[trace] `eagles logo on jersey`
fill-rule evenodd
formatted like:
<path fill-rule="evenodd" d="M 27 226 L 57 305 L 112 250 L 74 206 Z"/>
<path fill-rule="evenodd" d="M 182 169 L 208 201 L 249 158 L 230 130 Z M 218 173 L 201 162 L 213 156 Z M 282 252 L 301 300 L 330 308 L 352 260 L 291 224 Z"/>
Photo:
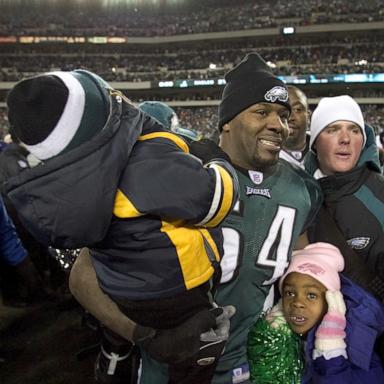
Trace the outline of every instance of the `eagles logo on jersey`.
<path fill-rule="evenodd" d="M 347 244 L 353 249 L 360 250 L 366 248 L 370 242 L 370 238 L 368 237 L 358 237 L 354 238 L 347 240 Z"/>

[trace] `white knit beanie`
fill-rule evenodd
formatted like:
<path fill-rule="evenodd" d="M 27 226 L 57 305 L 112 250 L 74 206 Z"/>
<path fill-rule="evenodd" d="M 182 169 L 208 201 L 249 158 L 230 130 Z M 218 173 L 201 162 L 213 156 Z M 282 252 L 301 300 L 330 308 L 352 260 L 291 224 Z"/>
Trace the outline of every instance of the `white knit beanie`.
<path fill-rule="evenodd" d="M 354 99 L 347 95 L 342 95 L 342 96 L 322 98 L 312 115 L 310 127 L 310 149 L 313 149 L 313 145 L 318 135 L 331 123 L 341 120 L 350 121 L 358 125 L 361 129 L 363 136 L 363 148 L 366 142 L 366 135 L 364 127 L 364 119 L 360 107 Z"/>

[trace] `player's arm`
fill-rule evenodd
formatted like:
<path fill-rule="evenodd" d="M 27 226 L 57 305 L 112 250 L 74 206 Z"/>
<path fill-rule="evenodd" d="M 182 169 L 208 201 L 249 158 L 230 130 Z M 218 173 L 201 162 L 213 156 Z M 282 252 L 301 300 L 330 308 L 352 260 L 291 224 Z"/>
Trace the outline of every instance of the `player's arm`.
<path fill-rule="evenodd" d="M 307 232 L 303 232 L 299 237 L 294 246 L 294 250 L 298 250 L 302 249 L 307 245 L 309 244 L 308 235 L 307 237 Z"/>
<path fill-rule="evenodd" d="M 84 247 L 76 260 L 71 270 L 69 281 L 69 287 L 73 295 L 82 306 L 108 328 L 131 342 L 133 338 L 133 332 L 136 324 L 123 314 L 118 307 L 107 295 L 103 293 L 98 284 L 96 274 L 92 264 L 88 249 Z"/>
<path fill-rule="evenodd" d="M 170 363 L 185 361 L 192 359 L 203 359 L 215 352 L 219 357 L 229 336 L 230 319 L 235 312 L 234 306 L 218 307 L 208 310 L 202 310 L 174 328 L 157 330 L 137 324 L 128 318 L 108 296 L 103 293 L 98 284 L 97 278 L 92 264 L 88 249 L 83 249 L 72 268 L 69 282 L 70 290 L 81 305 L 100 321 L 103 325 L 129 341 L 144 348 L 152 357 L 161 362 Z"/>
<path fill-rule="evenodd" d="M 199 159 L 189 154 L 189 150 L 185 143 L 170 132 L 167 137 L 150 137 L 138 143 L 135 148 L 122 178 L 121 186 L 117 194 L 114 210 L 115 216 L 124 219 L 149 214 L 167 218 L 171 220 L 180 220 L 190 225 L 209 227 L 214 227 L 220 224 L 231 211 L 233 206 L 237 200 L 238 184 L 236 172 L 230 164 L 222 159 L 213 160 L 204 166 Z"/>

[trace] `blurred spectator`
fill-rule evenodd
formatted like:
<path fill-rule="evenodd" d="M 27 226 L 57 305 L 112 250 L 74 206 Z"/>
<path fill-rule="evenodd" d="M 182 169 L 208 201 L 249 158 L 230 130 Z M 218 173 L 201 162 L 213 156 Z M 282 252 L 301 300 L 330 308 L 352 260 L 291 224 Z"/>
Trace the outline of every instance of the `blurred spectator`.
<path fill-rule="evenodd" d="M 325 40 L 307 42 L 295 41 L 275 41 L 273 45 L 263 46 L 263 43 L 245 43 L 212 45 L 208 50 L 194 47 L 160 50 L 156 48 L 138 53 L 135 47 L 123 45 L 114 46 L 106 45 L 101 46 L 85 45 L 80 50 L 74 46 L 68 51 L 67 45 L 56 46 L 54 50 L 48 46 L 39 46 L 39 55 L 33 46 L 14 46 L 11 51 L 6 46 L 0 58 L 1 62 L 0 81 L 15 81 L 21 78 L 46 71 L 57 70 L 65 71 L 82 68 L 98 73 L 109 81 L 127 81 L 131 82 L 172 80 L 179 79 L 211 79 L 223 77 L 224 73 L 248 51 L 257 50 L 267 61 L 276 66 L 275 72 L 279 75 L 366 73 L 384 72 L 384 47 L 382 38 L 369 38 L 369 34 L 350 39 L 335 38 L 329 41 Z"/>
<path fill-rule="evenodd" d="M 11 2 L 2 1 L 2 12 L 0 16 L 0 35 L 32 35 L 81 36 L 168 36 L 172 35 L 267 28 L 277 27 L 291 18 L 290 24 L 301 25 L 353 22 L 369 22 L 383 19 L 382 0 L 365 1 L 361 0 L 309 0 L 305 2 L 277 0 L 272 3 L 259 0 L 240 0 L 235 3 L 221 0 L 199 1 L 191 0 L 182 2 L 182 6 L 173 3 L 167 6 L 167 2 L 159 2 L 158 7 L 137 3 L 115 2 L 115 6 L 102 7 L 100 2 L 70 2 L 59 4 L 55 1 L 53 6 L 47 0 L 22 2 L 24 7 L 20 7 L 20 1 L 15 0 Z"/>
<path fill-rule="evenodd" d="M 185 128 L 180 126 L 178 117 L 175 111 L 165 103 L 158 101 L 143 101 L 138 107 L 143 111 L 150 116 L 154 118 L 158 121 L 166 128 L 182 137 L 185 141 L 190 142 L 194 140 L 199 140 L 199 135 L 194 130 L 189 128 Z"/>
<path fill-rule="evenodd" d="M 26 250 L 23 246 L 17 234 L 11 219 L 8 215 L 2 200 L 0 196 L 0 273 L 1 287 L 4 305 L 22 307 L 32 303 L 45 296 L 45 291 L 41 280 Z"/>
<path fill-rule="evenodd" d="M 307 97 L 302 90 L 294 86 L 288 86 L 289 102 L 291 109 L 291 113 L 288 120 L 289 130 L 289 134 L 287 138 L 283 143 L 282 149 L 279 153 L 279 157 L 304 169 L 304 158 L 309 149 L 309 142 L 310 138 L 307 132 L 309 128 L 310 114 Z"/>
<path fill-rule="evenodd" d="M 15 228 L 17 235 L 28 254 L 28 258 L 33 264 L 42 280 L 48 286 L 54 290 L 65 290 L 67 275 L 60 267 L 57 262 L 50 254 L 47 247 L 44 246 L 36 240 L 24 226 L 18 217 L 17 212 L 4 190 L 4 183 L 10 178 L 16 176 L 25 170 L 33 166 L 37 159 L 28 152 L 25 147 L 19 145 L 17 141 L 14 141 L 9 133 L 5 137 L 6 146 L 0 153 L 0 191 L 3 199 L 2 201 Z"/>

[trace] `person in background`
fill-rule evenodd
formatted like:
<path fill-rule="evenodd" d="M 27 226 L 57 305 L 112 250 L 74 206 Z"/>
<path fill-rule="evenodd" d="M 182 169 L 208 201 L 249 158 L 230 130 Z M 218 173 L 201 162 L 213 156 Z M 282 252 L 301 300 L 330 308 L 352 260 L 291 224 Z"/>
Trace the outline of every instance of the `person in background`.
<path fill-rule="evenodd" d="M 16 232 L 15 228 L 12 221 L 7 212 L 2 198 L 0 196 L 0 267 L 2 288 L 3 304 L 8 306 L 21 307 L 34 303 L 45 296 L 45 290 L 43 286 L 42 281 L 36 269 Z"/>
<path fill-rule="evenodd" d="M 26 249 L 31 260 L 35 266 L 39 274 L 42 278 L 46 288 L 57 294 L 59 288 L 65 291 L 65 275 L 60 269 L 55 261 L 49 256 L 48 248 L 36 240 L 25 227 L 18 217 L 17 212 L 8 197 L 5 191 L 6 184 L 9 179 L 18 175 L 25 170 L 30 168 L 37 164 L 37 159 L 29 153 L 27 149 L 18 143 L 9 133 L 6 138 L 7 144 L 6 148 L 0 152 L 0 179 L 1 191 L 5 207 L 16 229 L 17 234 Z"/>
<path fill-rule="evenodd" d="M 184 141 L 138 109 L 126 98 L 96 75 L 87 71 L 77 70 L 69 72 L 53 72 L 25 79 L 16 84 L 8 95 L 7 101 L 12 132 L 42 163 L 9 180 L 8 195 L 30 231 L 50 245 L 62 248 L 78 248 L 87 245 L 100 287 L 135 324 L 127 330 L 128 340 L 121 338 L 105 325 L 103 342 L 96 366 L 97 382 L 128 382 L 134 378 L 119 376 L 117 369 L 123 360 L 130 359 L 134 344 L 141 346 L 157 359 L 169 363 L 170 382 L 181 383 L 191 381 L 209 383 L 216 363 L 224 347 L 233 307 L 218 308 L 212 298 L 222 253 L 222 233 L 217 227 L 230 211 L 237 198 L 237 179 L 234 169 L 222 159 L 204 165 L 191 155 Z M 208 333 L 200 340 L 201 333 Z"/>
<path fill-rule="evenodd" d="M 294 86 L 287 86 L 289 97 L 289 103 L 291 107 L 291 112 L 288 123 L 289 127 L 289 135 L 283 144 L 282 149 L 279 154 L 280 158 L 285 160 L 302 168 L 304 168 L 304 158 L 309 149 L 309 135 L 308 131 L 310 119 L 310 112 L 307 98 L 303 91 Z"/>
<path fill-rule="evenodd" d="M 383 147 L 384 141 L 384 131 L 380 131 L 382 132 L 375 132 L 376 134 L 376 143 L 379 153 L 379 159 L 381 167 L 383 167 L 384 165 L 384 145 Z"/>
<path fill-rule="evenodd" d="M 164 127 L 171 131 L 180 136 L 189 143 L 195 140 L 199 140 L 199 135 L 194 131 L 190 129 L 181 127 L 180 124 L 179 119 L 175 111 L 168 105 L 162 102 L 158 101 L 144 101 L 138 105 L 138 108 L 161 123 Z"/>
<path fill-rule="evenodd" d="M 9 178 L 17 175 L 25 169 L 29 168 L 28 156 L 29 154 L 28 150 L 13 140 L 10 134 L 8 134 L 6 139 L 7 143 L 6 147 L 0 152 L 0 181 L 1 189 L 4 190 L 3 185 Z"/>
<path fill-rule="evenodd" d="M 305 169 L 318 180 L 324 195 L 324 203 L 314 224 L 309 231 L 309 237 L 312 242 L 323 241 L 333 244 L 340 249 L 345 259 L 345 267 L 344 274 L 352 280 L 384 301 L 384 178 L 381 173 L 374 133 L 370 127 L 366 125 L 360 108 L 354 99 L 346 95 L 339 96 L 321 99 L 312 115 L 311 124 L 310 152 L 305 160 Z"/>
<path fill-rule="evenodd" d="M 312 383 L 333 384 L 363 384 L 367 383 L 378 384 L 384 382 L 384 369 L 379 357 L 374 348 L 377 338 L 384 330 L 384 306 L 371 295 L 350 280 L 341 275 L 344 265 L 344 259 L 339 250 L 331 244 L 318 242 L 309 245 L 302 250 L 294 251 L 289 267 L 278 283 L 282 299 L 273 309 L 260 318 L 250 333 L 248 348 L 251 364 L 252 379 L 254 383 L 265 384 L 273 382 L 277 384 L 294 383 L 308 384 Z M 304 347 L 304 356 L 300 353 Z"/>
<path fill-rule="evenodd" d="M 138 105 L 138 108 L 148 115 L 155 119 L 165 127 L 168 131 L 174 131 L 179 125 L 179 121 L 178 117 L 176 113 L 170 106 L 163 102 L 159 101 L 144 101 Z"/>

